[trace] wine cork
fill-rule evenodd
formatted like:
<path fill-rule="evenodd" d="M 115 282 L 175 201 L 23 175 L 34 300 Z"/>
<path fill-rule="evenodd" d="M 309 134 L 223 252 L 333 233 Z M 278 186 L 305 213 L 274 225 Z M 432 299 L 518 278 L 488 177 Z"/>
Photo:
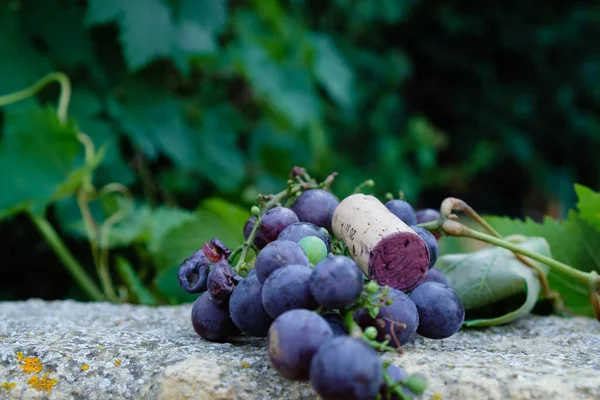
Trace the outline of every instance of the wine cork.
<path fill-rule="evenodd" d="M 428 271 L 429 255 L 425 242 L 407 225 L 390 211 L 376 197 L 362 194 L 354 194 L 344 199 L 333 212 L 332 227 L 334 235 L 341 240 L 348 248 L 352 257 L 362 269 L 367 276 L 381 285 L 386 285 L 405 292 L 410 291 L 423 281 Z"/>

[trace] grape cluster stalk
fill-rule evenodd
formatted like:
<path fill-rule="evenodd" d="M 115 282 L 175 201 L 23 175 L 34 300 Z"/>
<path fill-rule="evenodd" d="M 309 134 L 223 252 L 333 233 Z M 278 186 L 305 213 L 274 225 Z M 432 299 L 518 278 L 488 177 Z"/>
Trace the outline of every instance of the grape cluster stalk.
<path fill-rule="evenodd" d="M 380 283 L 352 257 L 351 240 L 334 234 L 333 216 L 341 202 L 330 190 L 336 173 L 317 183 L 303 168 L 293 167 L 286 188 L 277 194 L 260 196 L 243 228 L 245 241 L 231 251 L 216 238 L 202 245 L 180 265 L 178 277 L 182 290 L 200 295 L 192 306 L 191 319 L 195 331 L 205 340 L 223 342 L 240 335 L 266 338 L 266 354 L 271 366 L 280 376 L 292 381 L 309 381 L 322 399 L 410 399 L 422 395 L 427 387 L 426 379 L 418 375 L 410 375 L 399 366 L 380 359 L 381 352 L 404 353 L 403 346 L 418 336 L 434 340 L 450 337 L 460 330 L 466 313 L 461 301 L 449 286 L 446 277 L 434 267 L 438 254 L 437 239 L 430 231 L 418 226 L 438 218 L 430 212 L 418 213 L 404 199 L 379 203 L 377 210 L 411 233 L 410 240 L 418 240 L 423 251 L 418 262 L 424 264 L 425 272 L 410 290 L 403 290 Z"/>

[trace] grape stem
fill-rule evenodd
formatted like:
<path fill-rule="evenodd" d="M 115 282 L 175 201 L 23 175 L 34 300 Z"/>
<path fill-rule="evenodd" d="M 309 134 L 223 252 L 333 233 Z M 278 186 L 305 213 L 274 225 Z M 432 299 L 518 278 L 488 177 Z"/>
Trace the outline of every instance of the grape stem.
<path fill-rule="evenodd" d="M 600 321 L 600 309 L 594 301 L 598 295 L 598 288 L 600 284 L 600 277 L 596 271 L 584 272 L 552 258 L 523 248 L 512 242 L 502 238 L 495 230 L 462 200 L 453 198 L 447 198 L 442 203 L 440 210 L 440 219 L 418 225 L 428 230 L 451 236 L 466 237 L 482 241 L 512 251 L 522 261 L 524 256 L 537 261 L 582 283 L 588 287 L 597 317 Z M 458 217 L 451 212 L 455 209 L 463 211 L 472 217 L 491 234 L 474 230 L 456 221 Z M 555 297 L 549 287 L 545 273 L 538 268 L 534 267 L 538 273 L 541 282 L 544 286 L 544 292 L 551 297 Z M 533 263 L 525 260 L 527 265 L 533 267 Z"/>
<path fill-rule="evenodd" d="M 233 262 L 234 256 L 240 255 L 240 256 L 234 268 L 237 274 L 239 273 L 243 264 L 245 263 L 248 252 L 253 246 L 254 240 L 259 229 L 262 216 L 272 208 L 298 193 L 310 189 L 317 189 L 329 187 L 334 180 L 337 172 L 331 173 L 323 182 L 318 183 L 303 169 L 301 169 L 301 174 L 294 175 L 298 178 L 298 183 L 288 182 L 288 187 L 284 190 L 276 194 L 268 195 L 258 195 L 258 201 L 267 199 L 269 200 L 260 207 L 261 211 L 247 239 L 237 248 L 232 252 L 229 258 L 229 262 Z M 293 172 L 300 167 L 294 167 Z"/>
<path fill-rule="evenodd" d="M 442 204 L 441 209 L 441 215 L 449 217 L 452 213 L 453 210 L 461 211 L 468 215 L 493 236 L 502 239 L 502 236 L 470 206 L 463 200 L 455 198 L 446 198 Z M 558 293 L 552 291 L 549 284 L 548 279 L 546 275 L 539 265 L 532 262 L 519 253 L 513 252 L 519 261 L 536 271 L 539 277 L 543 293 L 545 298 L 558 300 Z"/>
<path fill-rule="evenodd" d="M 398 397 L 403 400 L 409 400 L 413 397 L 402 391 L 403 386 L 402 382 L 397 382 L 390 376 L 388 372 L 384 369 L 383 374 L 384 383 L 387 387 L 390 392 L 394 394 Z"/>
<path fill-rule="evenodd" d="M 51 247 L 57 256 L 62 262 L 86 294 L 94 301 L 104 301 L 105 299 L 103 292 L 98 287 L 94 281 L 87 273 L 84 268 L 75 258 L 64 243 L 56 231 L 45 217 L 31 213 L 29 213 L 30 218 L 46 241 Z"/>
<path fill-rule="evenodd" d="M 397 349 L 387 345 L 387 341 L 381 342 L 374 340 L 368 338 L 362 329 L 356 322 L 353 317 L 353 313 L 355 310 L 355 308 L 351 308 L 343 313 L 343 319 L 351 337 L 362 340 L 371 347 L 378 351 L 401 352 L 401 348 Z"/>

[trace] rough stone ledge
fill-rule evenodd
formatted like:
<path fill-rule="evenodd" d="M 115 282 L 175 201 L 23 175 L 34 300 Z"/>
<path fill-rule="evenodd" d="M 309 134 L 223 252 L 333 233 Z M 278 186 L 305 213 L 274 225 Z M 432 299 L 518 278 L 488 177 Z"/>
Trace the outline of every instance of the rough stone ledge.
<path fill-rule="evenodd" d="M 286 381 L 272 370 L 265 355 L 264 339 L 239 338 L 230 343 L 220 344 L 204 341 L 195 334 L 189 319 L 191 305 L 152 308 L 142 306 L 52 301 L 0 302 L 0 399 L 318 399 L 309 384 Z M 422 399 L 600 399 L 600 323 L 592 319 L 580 318 L 537 317 L 531 316 L 510 325 L 483 330 L 464 330 L 449 339 L 434 341 L 418 337 L 406 346 L 404 356 L 384 355 L 411 373 L 420 373 L 429 379 L 429 388 Z"/>

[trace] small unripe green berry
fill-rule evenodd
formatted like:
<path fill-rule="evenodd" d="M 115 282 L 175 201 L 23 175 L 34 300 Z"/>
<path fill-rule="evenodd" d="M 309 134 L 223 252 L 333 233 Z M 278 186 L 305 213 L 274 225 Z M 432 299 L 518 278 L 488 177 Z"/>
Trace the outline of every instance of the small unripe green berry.
<path fill-rule="evenodd" d="M 257 206 L 255 205 L 251 207 L 251 214 L 256 217 L 258 217 L 260 214 L 260 208 Z"/>
<path fill-rule="evenodd" d="M 403 383 L 409 390 L 416 394 L 422 394 L 425 390 L 427 386 L 427 383 L 425 379 L 419 376 L 413 375 L 407 378 Z"/>
<path fill-rule="evenodd" d="M 372 294 L 376 293 L 379 289 L 379 285 L 374 281 L 369 281 L 366 285 L 366 289 L 368 293 Z"/>
<path fill-rule="evenodd" d="M 327 256 L 327 248 L 324 242 L 319 238 L 315 236 L 307 236 L 298 241 L 298 244 L 303 250 L 307 256 L 310 264 L 315 265 Z"/>
<path fill-rule="evenodd" d="M 368 326 L 364 331 L 365 336 L 369 339 L 372 340 L 374 340 L 377 336 L 377 330 L 375 327 L 371 326 Z"/>

